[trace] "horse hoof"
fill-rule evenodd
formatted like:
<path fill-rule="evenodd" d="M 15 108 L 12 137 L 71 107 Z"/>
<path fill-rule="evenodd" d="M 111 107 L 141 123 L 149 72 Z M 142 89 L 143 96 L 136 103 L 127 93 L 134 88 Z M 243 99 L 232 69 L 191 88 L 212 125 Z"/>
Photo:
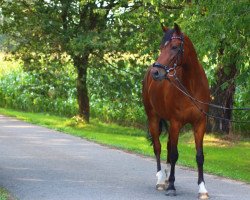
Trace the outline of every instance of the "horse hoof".
<path fill-rule="evenodd" d="M 200 200 L 204 200 L 209 199 L 209 197 L 208 193 L 199 193 L 198 198 Z"/>
<path fill-rule="evenodd" d="M 176 190 L 167 190 L 166 192 L 166 196 L 176 196 Z"/>
<path fill-rule="evenodd" d="M 156 190 L 161 191 L 165 190 L 166 188 L 165 184 L 157 184 L 156 186 Z"/>

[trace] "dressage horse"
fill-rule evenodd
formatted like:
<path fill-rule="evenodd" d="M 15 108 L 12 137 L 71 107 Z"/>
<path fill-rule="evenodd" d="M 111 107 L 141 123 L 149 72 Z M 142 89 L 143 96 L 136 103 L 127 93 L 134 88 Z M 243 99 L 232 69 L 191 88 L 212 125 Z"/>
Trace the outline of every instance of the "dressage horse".
<path fill-rule="evenodd" d="M 173 30 L 163 27 L 164 34 L 160 48 L 160 55 L 154 64 L 146 72 L 143 82 L 143 101 L 149 125 L 149 132 L 152 139 L 154 151 L 157 163 L 157 181 L 156 188 L 159 190 L 167 189 L 166 195 L 172 196 L 176 195 L 176 190 L 174 185 L 175 179 L 175 165 L 178 158 L 178 138 L 180 129 L 186 124 L 191 124 L 193 128 L 196 148 L 196 158 L 198 169 L 198 185 L 199 189 L 198 193 L 200 199 L 208 199 L 208 193 L 205 186 L 203 174 L 203 165 L 204 161 L 203 146 L 203 139 L 206 127 L 206 117 L 204 113 L 208 113 L 208 105 L 195 102 L 191 99 L 196 99 L 203 102 L 210 102 L 210 95 L 208 83 L 204 70 L 198 60 L 196 52 L 190 39 L 182 32 L 176 23 Z M 167 146 L 167 167 L 170 167 L 170 174 L 166 172 L 166 177 L 161 167 L 160 155 L 161 153 L 161 144 L 159 138 L 162 129 L 160 127 L 162 120 L 169 122 L 170 126 L 168 130 L 169 134 Z"/>

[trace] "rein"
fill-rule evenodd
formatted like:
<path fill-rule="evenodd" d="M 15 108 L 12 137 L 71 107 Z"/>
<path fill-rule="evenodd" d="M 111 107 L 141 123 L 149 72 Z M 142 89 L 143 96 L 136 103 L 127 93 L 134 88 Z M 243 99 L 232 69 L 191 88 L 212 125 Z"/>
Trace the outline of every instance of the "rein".
<path fill-rule="evenodd" d="M 250 110 L 250 108 L 229 108 L 214 104 L 203 102 L 197 99 L 190 95 L 190 94 L 185 87 L 180 81 L 176 75 L 174 75 L 175 80 L 179 83 L 178 84 L 184 89 L 182 89 L 167 77 L 166 78 L 171 84 L 186 96 L 189 97 L 189 98 L 201 113 L 205 114 L 207 117 L 221 120 L 236 123 L 250 123 L 250 121 L 241 121 L 233 120 L 216 116 L 212 115 L 207 112 L 206 112 L 197 104 L 203 104 L 208 105 L 208 106 L 217 108 L 227 110 Z"/>

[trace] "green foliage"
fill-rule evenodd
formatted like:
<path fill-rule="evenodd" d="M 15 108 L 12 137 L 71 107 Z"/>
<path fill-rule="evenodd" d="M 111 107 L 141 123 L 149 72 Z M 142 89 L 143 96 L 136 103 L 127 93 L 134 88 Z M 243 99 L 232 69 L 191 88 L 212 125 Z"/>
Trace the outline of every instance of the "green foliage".
<path fill-rule="evenodd" d="M 242 107 L 249 108 L 250 106 L 250 77 L 250 70 L 247 71 L 245 75 L 244 73 L 245 78 L 245 82 L 239 81 L 241 83 L 237 84 L 238 86 L 236 90 L 235 99 L 235 107 Z M 249 122 L 250 120 L 250 111 L 239 111 L 234 113 L 234 119 L 240 120 L 245 122 Z M 234 129 L 237 130 L 244 132 L 249 132 L 249 127 L 250 127 L 249 123 L 236 124 L 235 122 L 234 127 Z"/>
<path fill-rule="evenodd" d="M 46 67 L 42 66 L 42 70 L 30 72 L 26 72 L 20 67 L 16 66 L 15 62 L 7 62 L 2 60 L 0 70 L 2 72 L 0 75 L 0 106 L 4 107 L 33 112 L 45 112 L 65 116 L 75 116 L 77 113 L 77 108 L 75 82 L 74 67 L 71 65 L 66 65 L 61 68 L 54 68 L 50 66 Z M 141 100 L 141 78 L 139 77 L 128 76 L 127 72 L 122 71 L 105 65 L 97 71 L 89 71 L 89 78 L 88 80 L 89 92 L 91 100 L 91 114 L 94 116 L 109 122 L 114 121 L 124 124 L 135 125 L 140 125 L 145 124 L 145 115 Z M 133 67 L 128 64 L 120 62 L 128 71 Z M 139 71 L 137 75 L 144 75 Z M 115 72 L 108 73 L 113 70 Z"/>
<path fill-rule="evenodd" d="M 249 71 L 249 36 L 248 23 L 250 22 L 250 18 L 248 14 L 250 6 L 247 0 L 231 1 L 221 0 L 223 1 L 212 1 L 208 4 L 207 1 L 199 1 L 199 3 L 194 3 L 186 6 L 179 20 L 194 43 L 198 51 L 198 54 L 203 62 L 203 64 L 212 76 L 217 66 L 217 69 L 222 62 L 224 66 L 228 66 L 232 63 L 236 63 L 237 68 L 240 70 L 240 74 Z M 231 70 L 226 68 L 225 67 L 225 71 Z M 212 84 L 217 80 L 212 80 Z"/>
<path fill-rule="evenodd" d="M 8 191 L 5 189 L 0 187 L 0 200 L 9 200 L 10 199 L 10 195 Z M 12 199 L 14 200 L 14 198 Z"/>
<path fill-rule="evenodd" d="M 0 75 L 0 106 L 12 108 L 20 110 L 36 112 L 46 112 L 53 113 L 61 115 L 71 116 L 75 115 L 77 108 L 76 97 L 75 99 L 76 93 L 74 85 L 74 78 L 72 76 L 72 65 L 71 67 L 67 65 L 60 71 L 56 67 L 57 70 L 53 72 L 49 71 L 46 67 L 44 71 L 40 71 L 35 73 L 31 72 L 25 72 L 20 68 L 15 68 L 10 71 L 6 71 Z M 1 67 L 1 69 L 5 67 Z"/>
<path fill-rule="evenodd" d="M 142 77 L 143 73 L 139 69 L 135 69 L 130 64 L 123 61 L 119 61 L 116 69 L 115 66 L 108 65 L 104 65 L 97 70 L 89 70 L 89 77 L 94 77 L 88 79 L 89 91 L 91 99 L 91 103 L 92 113 L 94 117 L 102 118 L 107 121 L 115 121 L 120 123 L 133 124 L 145 124 L 145 118 L 144 109 L 142 105 L 141 97 Z"/>
<path fill-rule="evenodd" d="M 230 1 L 223 0 L 221 1 L 212 1 L 208 3 L 207 1 L 201 1 L 190 4 L 184 8 L 183 12 L 178 20 L 184 28 L 186 33 L 191 39 L 195 45 L 201 61 L 206 70 L 209 79 L 210 85 L 213 90 L 213 96 L 220 96 L 216 91 L 220 93 L 229 89 L 236 85 L 236 92 L 234 96 L 234 107 L 250 107 L 249 96 L 249 88 L 248 84 L 250 80 L 249 55 L 249 25 L 250 19 L 249 12 L 250 6 L 248 0 Z M 250 115 L 249 111 L 235 111 L 233 114 L 233 118 L 238 121 L 250 121 Z M 235 128 L 242 131 L 249 131 L 249 123 L 239 125 L 234 123 Z M 221 105 L 223 105 L 223 101 L 221 97 L 221 102 L 217 102 Z M 233 72 L 234 68 L 231 66 L 236 66 L 236 72 Z M 219 80 L 227 80 L 221 84 Z M 229 74 L 232 74 L 235 73 L 233 77 Z M 223 71 L 223 73 L 218 73 L 219 71 Z M 228 94 L 224 95 L 228 95 L 228 99 L 230 98 Z"/>
<path fill-rule="evenodd" d="M 159 53 L 159 46 L 162 36 L 160 21 L 171 28 L 175 20 L 181 25 L 182 29 L 191 39 L 195 45 L 196 49 L 209 78 L 210 85 L 216 85 L 218 80 L 215 74 L 218 67 L 222 65 L 226 75 L 230 72 L 229 63 L 235 63 L 238 71 L 236 79 L 230 80 L 217 87 L 227 89 L 234 81 L 236 84 L 235 107 L 249 107 L 249 83 L 250 79 L 249 70 L 249 14 L 249 5 L 247 0 L 233 1 L 196 1 L 170 0 L 118 1 L 92 1 L 78 0 L 66 1 L 62 0 L 40 1 L 20 1 L 16 0 L 10 1 L 5 0 L 1 2 L 0 19 L 0 33 L 5 34 L 0 37 L 1 45 L 23 60 L 22 68 L 6 75 L 0 75 L 1 105 L 25 110 L 49 112 L 70 116 L 77 115 L 77 97 L 76 82 L 78 70 L 74 70 L 75 63 L 74 58 L 87 55 L 88 60 L 86 66 L 88 70 L 87 78 L 88 92 L 90 98 L 91 114 L 107 121 L 117 121 L 121 123 L 144 124 L 145 116 L 141 101 L 141 88 L 143 76 L 148 66 L 154 62 Z M 234 113 L 234 118 L 238 120 L 250 120 L 250 114 L 246 112 Z M 243 125 L 236 125 L 235 129 L 248 131 L 248 127 Z M 223 54 L 219 55 L 221 49 L 223 49 Z"/>

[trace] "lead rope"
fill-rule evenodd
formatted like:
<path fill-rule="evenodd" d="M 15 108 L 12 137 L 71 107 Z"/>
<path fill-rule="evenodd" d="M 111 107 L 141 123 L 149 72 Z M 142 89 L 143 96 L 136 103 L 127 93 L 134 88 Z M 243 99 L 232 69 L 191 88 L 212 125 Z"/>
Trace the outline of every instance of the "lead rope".
<path fill-rule="evenodd" d="M 221 106 L 204 102 L 201 101 L 191 96 L 185 87 L 180 81 L 176 75 L 173 75 L 173 76 L 178 83 L 182 88 L 182 89 L 172 81 L 171 80 L 170 78 L 166 78 L 171 84 L 191 100 L 198 110 L 205 115 L 210 118 L 213 118 L 222 120 L 235 123 L 250 123 L 250 121 L 240 121 L 228 119 L 212 115 L 204 111 L 198 104 L 198 103 L 207 105 L 218 108 L 222 109 L 237 110 L 250 110 L 250 108 L 238 108 L 232 109 L 234 108 L 228 108 Z"/>

